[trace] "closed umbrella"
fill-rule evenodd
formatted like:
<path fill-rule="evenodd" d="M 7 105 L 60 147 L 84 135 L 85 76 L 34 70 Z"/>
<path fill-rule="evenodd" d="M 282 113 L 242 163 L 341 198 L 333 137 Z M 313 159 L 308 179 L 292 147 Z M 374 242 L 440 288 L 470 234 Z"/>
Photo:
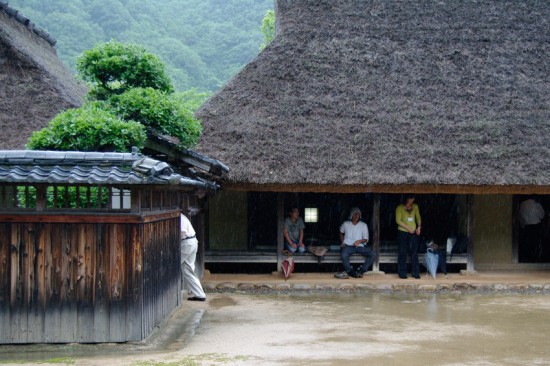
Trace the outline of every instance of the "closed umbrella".
<path fill-rule="evenodd" d="M 435 280 L 437 271 L 439 260 L 439 254 L 431 249 L 428 249 L 424 257 L 425 266 L 426 266 L 428 271 L 433 277 Z"/>
<path fill-rule="evenodd" d="M 290 256 L 288 257 L 286 257 L 282 262 L 282 269 L 285 279 L 288 279 L 292 273 L 294 269 L 294 259 Z"/>

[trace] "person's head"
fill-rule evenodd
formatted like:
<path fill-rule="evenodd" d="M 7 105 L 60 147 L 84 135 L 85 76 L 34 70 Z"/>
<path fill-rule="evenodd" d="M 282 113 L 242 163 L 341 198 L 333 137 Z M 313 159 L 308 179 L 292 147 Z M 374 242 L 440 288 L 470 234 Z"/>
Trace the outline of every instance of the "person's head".
<path fill-rule="evenodd" d="M 349 220 L 353 221 L 357 221 L 361 219 L 362 213 L 361 215 L 361 211 L 358 207 L 354 207 L 350 210 L 349 219 Z"/>
<path fill-rule="evenodd" d="M 405 195 L 403 199 L 403 205 L 407 210 L 411 210 L 415 200 L 415 196 L 413 195 Z"/>
<path fill-rule="evenodd" d="M 298 208 L 296 207 L 291 207 L 291 209 L 289 211 L 289 217 L 293 219 L 297 219 L 299 217 L 300 213 Z"/>

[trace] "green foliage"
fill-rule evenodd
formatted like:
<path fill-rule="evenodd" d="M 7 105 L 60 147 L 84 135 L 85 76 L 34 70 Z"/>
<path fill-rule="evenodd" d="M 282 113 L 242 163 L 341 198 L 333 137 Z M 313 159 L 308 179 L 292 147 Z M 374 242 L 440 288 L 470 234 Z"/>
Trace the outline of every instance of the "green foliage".
<path fill-rule="evenodd" d="M 104 103 L 96 102 L 91 102 L 78 109 L 70 109 L 59 114 L 43 129 L 33 133 L 28 142 L 26 147 L 30 149 L 39 150 L 113 151 L 122 152 L 130 151 L 132 146 L 142 147 L 146 138 L 144 126 L 134 121 L 124 121 L 108 110 Z"/>
<path fill-rule="evenodd" d="M 210 95 L 209 93 L 199 92 L 195 89 L 192 89 L 187 91 L 174 93 L 172 96 L 173 99 L 183 104 L 183 106 L 189 110 L 194 113 L 195 111 L 199 109 L 202 104 L 207 100 Z"/>
<path fill-rule="evenodd" d="M 140 44 L 161 58 L 176 89 L 181 91 L 193 88 L 202 91 L 214 92 L 254 57 L 263 38 L 259 28 L 266 11 L 273 8 L 273 0 L 82 0 L 9 0 L 10 5 L 17 9 L 40 27 L 45 29 L 58 41 L 56 47 L 58 54 L 67 67 L 76 72 L 75 61 L 77 56 L 97 43 L 106 42 L 114 38 L 119 42 Z"/>
<path fill-rule="evenodd" d="M 46 200 L 46 208 L 103 208 L 107 206 L 109 202 L 110 190 L 106 187 L 87 187 L 67 186 L 69 187 L 60 186 L 54 187 L 50 185 L 47 189 Z"/>
<path fill-rule="evenodd" d="M 263 33 L 264 41 L 260 46 L 260 52 L 272 41 L 275 36 L 275 14 L 274 10 L 268 10 L 265 15 L 262 21 L 262 24 L 260 28 L 262 35 Z"/>
<path fill-rule="evenodd" d="M 109 197 L 111 194 L 108 187 L 72 186 L 48 186 L 46 193 L 46 208 L 105 208 L 109 203 Z M 17 186 L 17 207 L 24 208 L 36 208 L 37 196 L 37 191 L 35 187 L 31 186 Z"/>
<path fill-rule="evenodd" d="M 178 98 L 164 92 L 150 88 L 133 88 L 120 95 L 113 95 L 109 101 L 117 115 L 123 119 L 137 121 L 164 134 L 178 138 L 182 148 L 188 148 L 196 144 L 200 136 L 202 129 L 201 124 L 194 118 L 192 113 Z"/>
<path fill-rule="evenodd" d="M 146 51 L 146 49 L 138 45 L 124 44 L 114 41 L 98 45 L 84 53 L 77 61 L 77 69 L 83 79 L 91 83 L 90 96 L 100 100 L 107 99 L 110 95 L 123 93 L 130 88 L 139 87 L 149 87 L 168 92 L 173 92 L 172 83 L 166 74 L 164 65 L 158 57 Z"/>

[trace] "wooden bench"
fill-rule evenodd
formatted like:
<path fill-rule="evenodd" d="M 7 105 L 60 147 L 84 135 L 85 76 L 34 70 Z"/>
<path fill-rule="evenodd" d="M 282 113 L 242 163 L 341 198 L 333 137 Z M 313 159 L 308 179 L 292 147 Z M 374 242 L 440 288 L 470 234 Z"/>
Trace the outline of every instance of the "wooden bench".
<path fill-rule="evenodd" d="M 276 251 L 205 251 L 205 263 L 268 263 L 277 264 L 279 259 Z M 303 254 L 294 254 L 293 256 L 295 263 L 316 263 L 320 264 L 327 263 L 341 263 L 340 251 L 330 250 L 323 257 L 319 257 L 307 252 Z M 397 250 L 389 252 L 385 251 L 379 253 L 378 260 L 379 264 L 397 264 Z M 468 253 L 462 254 L 455 254 L 447 256 L 447 264 L 468 264 Z M 359 255 L 353 255 L 350 259 L 350 263 L 362 263 L 365 259 Z M 419 262 L 423 263 L 424 253 L 419 253 Z"/>

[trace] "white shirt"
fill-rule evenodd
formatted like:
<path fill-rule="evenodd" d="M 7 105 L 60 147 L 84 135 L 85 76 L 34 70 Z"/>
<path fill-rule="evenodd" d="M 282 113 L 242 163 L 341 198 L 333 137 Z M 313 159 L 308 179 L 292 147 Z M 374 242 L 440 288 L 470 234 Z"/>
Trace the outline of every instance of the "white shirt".
<path fill-rule="evenodd" d="M 545 211 L 540 203 L 533 199 L 528 199 L 520 203 L 519 214 L 520 223 L 522 226 L 529 225 L 534 225 L 539 224 L 545 215 Z"/>
<path fill-rule="evenodd" d="M 180 219 L 181 227 L 181 234 L 180 238 L 183 239 L 190 237 L 195 237 L 196 233 L 191 223 L 187 217 L 182 214 L 181 215 L 181 221 Z"/>
<path fill-rule="evenodd" d="M 340 232 L 344 234 L 344 244 L 347 245 L 353 246 L 354 242 L 358 240 L 369 239 L 369 233 L 367 224 L 361 221 L 354 225 L 351 221 L 345 221 L 340 228 Z"/>

